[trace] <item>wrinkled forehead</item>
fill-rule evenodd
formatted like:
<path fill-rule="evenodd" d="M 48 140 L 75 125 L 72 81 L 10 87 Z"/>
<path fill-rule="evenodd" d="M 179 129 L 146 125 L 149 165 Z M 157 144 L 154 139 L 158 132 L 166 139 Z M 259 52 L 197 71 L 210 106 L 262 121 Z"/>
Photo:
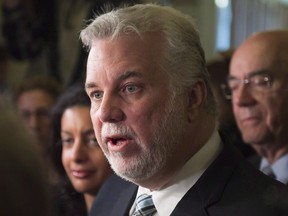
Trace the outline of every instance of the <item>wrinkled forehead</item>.
<path fill-rule="evenodd" d="M 288 59 L 285 58 L 280 54 L 281 52 L 274 49 L 269 50 L 267 46 L 262 46 L 262 47 L 257 44 L 252 44 L 249 46 L 244 46 L 239 48 L 235 53 L 232 58 L 229 71 L 230 76 L 242 77 L 246 77 L 255 72 L 256 71 L 264 71 L 269 74 L 272 75 L 287 73 Z"/>
<path fill-rule="evenodd" d="M 252 70 L 267 70 L 271 73 L 288 73 L 287 69 L 288 67 L 288 38 L 284 36 L 284 34 L 271 33 L 267 33 L 257 34 L 251 37 L 241 44 L 234 54 L 231 62 L 230 69 L 230 73 L 234 74 L 240 71 L 240 74 L 247 73 Z"/>

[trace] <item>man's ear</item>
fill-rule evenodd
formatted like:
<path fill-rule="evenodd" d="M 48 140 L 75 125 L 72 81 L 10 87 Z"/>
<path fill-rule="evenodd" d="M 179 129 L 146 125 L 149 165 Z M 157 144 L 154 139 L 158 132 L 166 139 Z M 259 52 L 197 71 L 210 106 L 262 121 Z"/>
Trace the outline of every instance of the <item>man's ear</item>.
<path fill-rule="evenodd" d="M 188 121 L 191 122 L 199 113 L 202 108 L 203 110 L 203 105 L 207 96 L 207 91 L 205 83 L 203 81 L 200 81 L 196 82 L 190 91 L 188 97 L 189 95 L 188 112 Z"/>

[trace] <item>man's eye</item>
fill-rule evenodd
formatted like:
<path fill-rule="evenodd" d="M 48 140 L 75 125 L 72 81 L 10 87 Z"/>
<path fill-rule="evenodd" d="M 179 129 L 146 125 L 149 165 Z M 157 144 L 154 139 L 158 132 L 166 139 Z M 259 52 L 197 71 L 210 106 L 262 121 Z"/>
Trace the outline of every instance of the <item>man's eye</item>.
<path fill-rule="evenodd" d="M 261 87 L 259 86 L 264 87 L 268 87 L 270 85 L 270 81 L 269 77 L 265 76 L 256 76 L 252 78 L 251 77 L 251 82 L 255 85 Z"/>
<path fill-rule="evenodd" d="M 138 90 L 138 87 L 134 85 L 128 85 L 125 87 L 125 91 L 126 90 L 130 93 L 132 93 Z"/>
<path fill-rule="evenodd" d="M 32 113 L 27 111 L 24 111 L 20 113 L 23 118 L 27 119 L 31 117 Z"/>
<path fill-rule="evenodd" d="M 98 91 L 93 93 L 93 98 L 97 100 L 101 99 L 103 95 L 103 92 Z"/>

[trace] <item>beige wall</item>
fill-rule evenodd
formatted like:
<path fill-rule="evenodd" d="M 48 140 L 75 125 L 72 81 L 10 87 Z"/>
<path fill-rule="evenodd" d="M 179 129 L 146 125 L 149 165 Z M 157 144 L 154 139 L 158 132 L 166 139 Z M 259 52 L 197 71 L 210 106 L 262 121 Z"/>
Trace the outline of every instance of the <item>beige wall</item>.
<path fill-rule="evenodd" d="M 203 47 L 205 51 L 207 59 L 211 57 L 214 53 L 215 44 L 216 30 L 216 8 L 213 0 L 165 0 L 167 1 L 161 0 L 156 1 L 150 0 L 145 0 L 145 2 L 156 2 L 160 3 L 167 2 L 172 6 L 177 9 L 191 16 L 195 19 L 197 27 L 199 31 Z"/>
<path fill-rule="evenodd" d="M 175 0 L 173 1 L 172 2 L 172 6 L 187 14 L 191 15 L 195 20 L 196 21 L 196 25 L 199 31 L 201 39 L 202 45 L 206 54 L 206 58 L 208 59 L 209 58 L 213 55 L 215 47 L 216 27 L 216 10 L 215 5 L 213 0 L 203 0 L 191 1 L 185 0 L 179 1 Z"/>
<path fill-rule="evenodd" d="M 152 2 L 165 3 L 169 4 L 179 10 L 194 17 L 197 26 L 200 33 L 202 44 L 206 54 L 206 60 L 212 57 L 214 53 L 215 46 L 216 28 L 216 7 L 213 0 L 142 0 L 145 2 Z M 245 39 L 246 35 L 242 36 L 246 31 L 247 35 L 248 30 L 242 31 L 243 19 L 243 14 L 248 13 L 251 9 L 251 13 L 255 16 L 258 14 L 254 12 L 258 10 L 253 9 L 253 5 L 257 2 L 257 4 L 266 4 L 267 0 L 231 0 L 234 5 L 245 2 L 247 2 L 246 9 L 244 8 L 245 13 L 241 12 L 238 5 L 234 12 L 234 25 L 232 25 L 232 31 L 237 33 L 232 34 L 232 41 L 231 43 L 233 47 Z M 21 62 L 11 61 L 11 67 L 10 72 L 9 81 L 11 85 L 15 85 L 24 76 L 27 66 L 27 62 Z M 287 16 L 288 12 L 288 6 L 285 7 L 280 5 L 281 12 L 282 13 L 278 12 L 271 17 L 273 18 L 267 21 L 268 23 L 283 19 L 286 20 L 286 25 L 288 26 Z M 268 10 L 265 16 L 266 20 L 268 15 L 277 9 L 274 3 L 271 8 L 264 6 Z M 0 24 L 2 21 L 2 15 L 0 9 Z M 0 42 L 3 42 L 2 35 L 0 33 Z M 239 15 L 239 21 L 237 24 L 237 11 Z M 257 19 L 263 20 L 258 17 L 254 18 Z M 3 0 L 0 0 L 1 6 Z M 259 9 L 258 5 L 255 7 Z M 281 14 L 286 16 L 280 16 Z M 242 37 L 239 39 L 240 35 Z M 275 26 L 274 22 L 273 26 Z"/>

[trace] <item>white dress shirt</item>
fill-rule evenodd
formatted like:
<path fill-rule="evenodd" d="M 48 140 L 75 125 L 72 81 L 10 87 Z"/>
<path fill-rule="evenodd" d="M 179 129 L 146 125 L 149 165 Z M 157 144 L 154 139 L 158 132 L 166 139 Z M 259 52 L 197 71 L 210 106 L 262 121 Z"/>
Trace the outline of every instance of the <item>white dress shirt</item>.
<path fill-rule="evenodd" d="M 275 179 L 285 184 L 287 184 L 288 182 L 288 153 L 284 155 L 279 159 L 271 165 L 269 163 L 267 160 L 268 159 L 262 158 L 261 161 L 260 166 L 260 170 L 263 171 L 268 165 L 272 169 L 274 176 L 275 174 Z"/>

